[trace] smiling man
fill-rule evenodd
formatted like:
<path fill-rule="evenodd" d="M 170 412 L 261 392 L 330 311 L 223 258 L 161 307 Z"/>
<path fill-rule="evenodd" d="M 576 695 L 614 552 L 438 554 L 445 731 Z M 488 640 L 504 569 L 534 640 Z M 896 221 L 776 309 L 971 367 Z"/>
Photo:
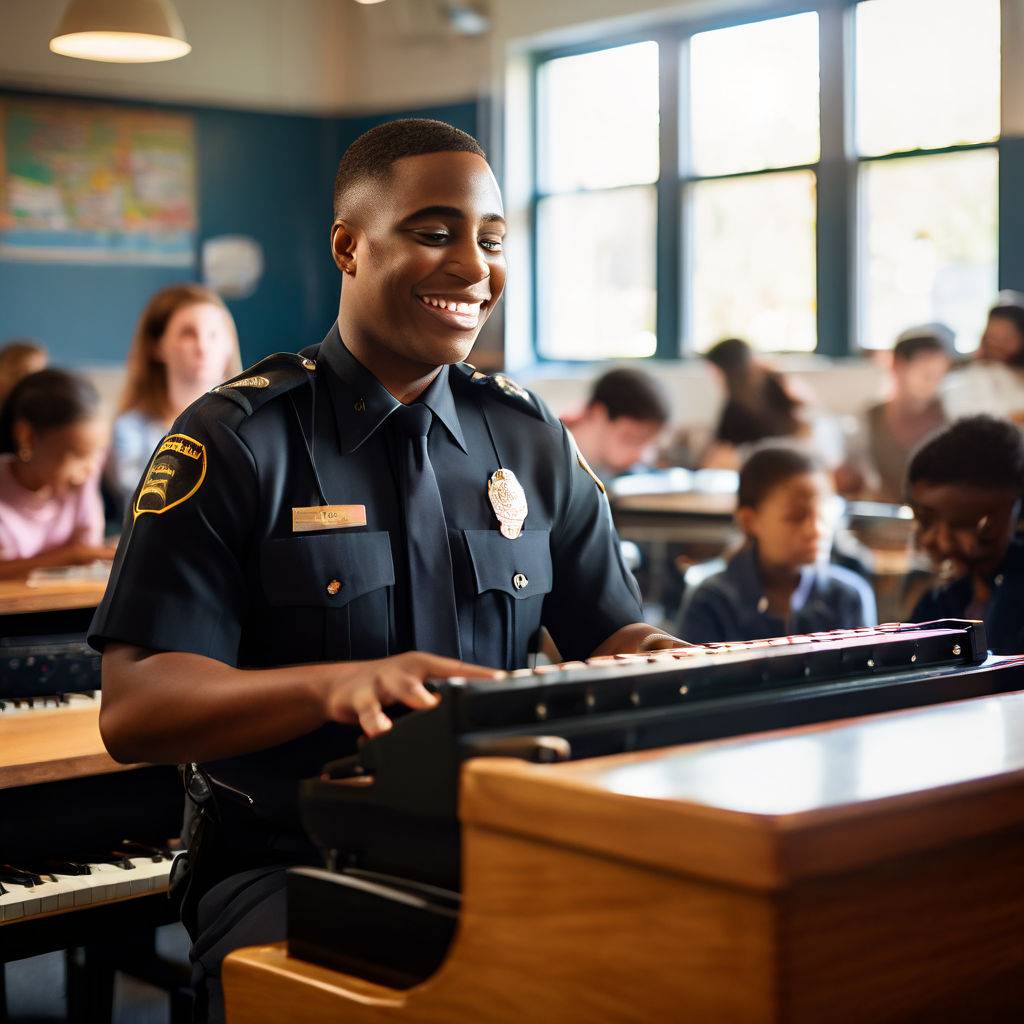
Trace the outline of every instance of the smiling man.
<path fill-rule="evenodd" d="M 643 622 L 636 585 L 622 562 L 603 491 L 562 426 L 538 400 L 502 375 L 484 376 L 463 361 L 504 290 L 504 222 L 500 192 L 477 141 L 440 121 L 409 120 L 386 123 L 354 141 L 338 167 L 330 248 L 344 280 L 338 320 L 319 347 L 268 357 L 190 407 L 159 446 L 139 487 L 91 639 L 104 652 L 102 732 L 112 754 L 123 761 L 184 762 L 193 811 L 183 918 L 191 931 L 198 992 L 212 1019 L 220 1019 L 219 972 L 222 956 L 240 945 L 279 940 L 284 934 L 284 865 L 319 860 L 298 826 L 296 782 L 354 749 L 361 731 L 373 735 L 390 727 L 387 705 L 431 706 L 435 699 L 422 685 L 430 676 L 479 675 L 524 667 L 544 625 L 567 659 L 676 644 Z"/>

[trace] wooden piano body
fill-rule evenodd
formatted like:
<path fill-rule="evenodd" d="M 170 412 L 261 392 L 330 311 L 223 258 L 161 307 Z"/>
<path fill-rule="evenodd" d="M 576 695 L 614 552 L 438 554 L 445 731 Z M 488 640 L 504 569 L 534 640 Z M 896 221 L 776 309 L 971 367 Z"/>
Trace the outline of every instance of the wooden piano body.
<path fill-rule="evenodd" d="M 462 767 L 458 809 L 462 848 L 462 898 L 455 937 L 436 972 L 408 988 L 384 983 L 363 969 L 339 970 L 291 957 L 283 944 L 237 951 L 224 964 L 229 1024 L 343 1021 L 347 1024 L 476 1024 L 480 1022 L 782 1022 L 1011 1021 L 1024 1017 L 1024 693 L 1002 694 L 750 736 L 553 764 L 497 757 L 469 759 Z M 1021 663 L 1009 658 L 989 667 L 1007 682 L 1021 688 Z"/>

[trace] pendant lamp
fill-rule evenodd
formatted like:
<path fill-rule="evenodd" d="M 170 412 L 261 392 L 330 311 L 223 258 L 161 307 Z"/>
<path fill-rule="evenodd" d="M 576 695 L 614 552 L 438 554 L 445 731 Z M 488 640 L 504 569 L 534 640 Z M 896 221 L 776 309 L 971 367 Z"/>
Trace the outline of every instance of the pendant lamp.
<path fill-rule="evenodd" d="M 83 59 L 116 63 L 148 63 L 175 59 L 190 53 L 182 21 L 171 0 L 71 0 L 48 47 L 56 54 Z"/>

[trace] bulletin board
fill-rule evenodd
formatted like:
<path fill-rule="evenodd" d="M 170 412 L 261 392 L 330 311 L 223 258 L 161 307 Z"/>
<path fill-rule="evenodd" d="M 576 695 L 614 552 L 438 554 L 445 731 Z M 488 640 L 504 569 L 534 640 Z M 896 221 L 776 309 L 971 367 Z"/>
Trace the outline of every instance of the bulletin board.
<path fill-rule="evenodd" d="M 192 116 L 151 109 L 15 98 L 0 101 L 0 259 L 100 263 L 121 263 L 192 267 L 196 253 L 196 183 L 194 126 Z"/>

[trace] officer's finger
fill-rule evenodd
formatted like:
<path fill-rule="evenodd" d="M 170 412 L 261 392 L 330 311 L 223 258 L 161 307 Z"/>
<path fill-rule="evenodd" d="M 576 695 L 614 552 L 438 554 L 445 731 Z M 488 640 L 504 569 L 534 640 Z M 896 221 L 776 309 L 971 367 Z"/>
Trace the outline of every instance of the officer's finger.
<path fill-rule="evenodd" d="M 497 670 L 467 663 L 458 660 L 421 652 L 417 656 L 416 672 L 421 673 L 420 679 L 461 677 L 488 679 L 497 678 L 501 673 Z"/>
<path fill-rule="evenodd" d="M 405 675 L 398 680 L 391 696 L 395 699 L 414 709 L 425 709 L 433 707 L 438 703 L 439 699 L 436 695 L 429 692 L 424 686 L 418 677 L 414 675 Z"/>
<path fill-rule="evenodd" d="M 352 699 L 352 707 L 358 719 L 359 724 L 366 735 L 372 737 L 387 731 L 391 728 L 392 722 L 383 712 L 379 699 L 372 687 L 360 687 L 354 693 Z"/>

